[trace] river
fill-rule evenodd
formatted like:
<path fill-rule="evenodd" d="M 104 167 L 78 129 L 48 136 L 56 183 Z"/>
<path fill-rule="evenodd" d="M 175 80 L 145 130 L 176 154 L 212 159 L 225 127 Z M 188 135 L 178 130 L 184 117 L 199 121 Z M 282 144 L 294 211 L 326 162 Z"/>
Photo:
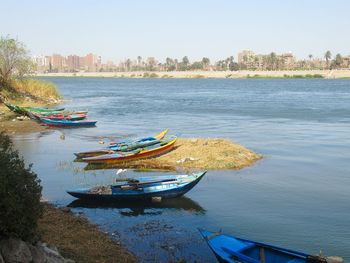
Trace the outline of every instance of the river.
<path fill-rule="evenodd" d="M 223 231 L 236 236 L 277 245 L 309 253 L 317 253 L 321 250 L 327 255 L 339 255 L 350 261 L 350 80 L 298 79 L 148 79 L 86 78 L 48 78 L 57 85 L 65 100 L 64 106 L 70 109 L 89 110 L 89 119 L 98 120 L 97 127 L 76 129 L 48 129 L 44 132 L 17 136 L 14 141 L 27 163 L 34 163 L 33 170 L 38 173 L 43 185 L 43 195 L 51 202 L 61 206 L 69 205 L 75 213 L 82 213 L 101 228 L 123 244 L 143 262 L 165 261 L 214 262 L 215 258 L 197 230 L 197 227 Z M 209 171 L 204 179 L 183 198 L 170 200 L 157 204 L 118 204 L 114 206 L 94 207 L 71 198 L 65 191 L 75 187 L 111 183 L 116 176 L 116 170 L 84 171 L 84 164 L 74 162 L 73 152 L 100 148 L 99 140 L 111 140 L 155 134 L 167 127 L 171 133 L 183 137 L 223 137 L 231 139 L 264 156 L 262 160 L 251 167 L 236 171 Z M 128 170 L 126 174 L 130 176 L 150 174 L 149 172 Z"/>

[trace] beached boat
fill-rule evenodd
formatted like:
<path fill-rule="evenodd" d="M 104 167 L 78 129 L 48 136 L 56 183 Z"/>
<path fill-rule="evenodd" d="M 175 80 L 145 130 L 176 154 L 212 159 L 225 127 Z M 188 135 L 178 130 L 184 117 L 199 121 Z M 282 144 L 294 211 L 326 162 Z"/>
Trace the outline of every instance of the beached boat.
<path fill-rule="evenodd" d="M 29 107 L 19 107 L 21 108 L 28 111 L 35 112 L 60 112 L 65 110 L 65 108 L 61 108 L 53 109 L 45 107 L 31 107 L 27 106 Z"/>
<path fill-rule="evenodd" d="M 312 263 L 327 263 L 326 259 L 322 257 L 309 255 L 304 253 L 270 245 L 223 234 L 202 229 L 198 229 L 212 250 L 220 261 L 227 262 L 261 263 L 264 262 L 268 263 L 272 262 L 281 263 Z"/>
<path fill-rule="evenodd" d="M 140 148 L 130 152 L 115 152 L 107 154 L 92 157 L 88 157 L 80 159 L 81 161 L 91 163 L 119 163 L 132 161 L 140 159 L 155 157 L 166 153 L 173 149 L 177 138 L 175 137 L 163 138 L 160 143 L 143 148 Z"/>
<path fill-rule="evenodd" d="M 205 175 L 206 171 L 204 172 L 195 173 L 187 175 L 159 176 L 151 179 L 140 178 L 112 185 L 102 187 L 86 188 L 66 191 L 67 193 L 77 198 L 96 201 L 139 200 L 149 200 L 155 197 L 159 197 L 165 199 L 178 197 L 183 195 L 193 188 L 203 177 Z"/>
<path fill-rule="evenodd" d="M 112 145 L 109 145 L 107 148 L 103 149 L 89 151 L 83 152 L 74 153 L 78 158 L 91 157 L 107 154 L 111 154 L 118 151 L 123 152 L 129 152 L 135 150 L 139 148 L 142 148 L 162 143 L 162 140 L 168 130 L 164 130 L 164 131 L 158 134 L 154 137 L 146 137 L 141 139 L 135 140 L 131 140 L 128 142 L 124 141 L 123 143 L 121 142 L 116 143 Z"/>
<path fill-rule="evenodd" d="M 40 122 L 41 120 L 45 125 L 55 127 L 77 127 L 96 126 L 94 125 L 98 122 L 97 121 L 83 120 L 79 121 L 63 120 L 53 120 L 44 118 L 40 118 Z"/>
<path fill-rule="evenodd" d="M 61 120 L 76 121 L 85 119 L 87 115 L 85 114 L 76 114 L 66 115 L 59 113 L 61 114 L 51 114 L 46 116 L 34 113 L 30 113 L 29 116 L 38 120 L 40 120 L 40 118 L 43 118 L 53 120 Z"/>
<path fill-rule="evenodd" d="M 123 140 L 115 142 L 111 142 L 109 146 L 110 147 L 120 146 L 127 145 L 131 143 L 143 142 L 144 141 L 154 140 L 158 139 L 159 140 L 163 138 L 164 138 L 168 131 L 168 129 L 166 129 L 164 130 L 158 134 L 154 136 L 150 136 L 138 139 L 131 139 Z"/>
<path fill-rule="evenodd" d="M 72 111 L 64 110 L 66 111 L 52 112 L 42 112 L 38 113 L 34 112 L 35 113 L 45 117 L 47 116 L 54 115 L 58 115 L 67 116 L 71 115 L 82 114 L 86 115 L 89 112 L 87 111 Z"/>

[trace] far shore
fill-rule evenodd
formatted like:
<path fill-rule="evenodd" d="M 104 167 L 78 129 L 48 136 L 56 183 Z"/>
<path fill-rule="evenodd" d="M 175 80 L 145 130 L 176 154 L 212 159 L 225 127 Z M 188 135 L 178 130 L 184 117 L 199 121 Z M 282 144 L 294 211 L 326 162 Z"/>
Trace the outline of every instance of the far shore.
<path fill-rule="evenodd" d="M 38 73 L 34 76 L 41 77 L 94 77 L 117 78 L 187 78 L 185 79 L 192 78 L 196 79 L 201 78 L 228 78 L 232 79 L 253 78 L 314 78 L 335 79 L 350 78 L 350 69 L 344 69 L 340 70 L 295 70 L 273 71 L 251 71 L 247 70 L 237 71 L 173 71 L 169 72 L 161 71 L 150 71 L 116 72 L 88 72 L 66 73 Z"/>

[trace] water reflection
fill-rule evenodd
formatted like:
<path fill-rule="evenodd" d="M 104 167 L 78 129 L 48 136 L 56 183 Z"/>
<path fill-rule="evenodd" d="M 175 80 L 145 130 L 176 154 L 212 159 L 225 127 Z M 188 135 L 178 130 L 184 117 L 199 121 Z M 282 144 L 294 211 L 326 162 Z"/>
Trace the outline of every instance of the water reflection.
<path fill-rule="evenodd" d="M 189 198 L 184 196 L 180 197 L 171 199 L 164 199 L 160 202 L 144 201 L 136 201 L 111 202 L 91 201 L 79 199 L 72 202 L 67 207 L 76 208 L 106 208 L 104 209 L 114 208 L 121 209 L 120 213 L 122 216 L 135 217 L 145 215 L 162 215 L 162 209 L 173 209 L 182 211 L 186 211 L 190 213 L 197 214 L 205 214 L 206 210 L 196 202 Z M 157 208 L 157 211 L 153 210 Z"/>

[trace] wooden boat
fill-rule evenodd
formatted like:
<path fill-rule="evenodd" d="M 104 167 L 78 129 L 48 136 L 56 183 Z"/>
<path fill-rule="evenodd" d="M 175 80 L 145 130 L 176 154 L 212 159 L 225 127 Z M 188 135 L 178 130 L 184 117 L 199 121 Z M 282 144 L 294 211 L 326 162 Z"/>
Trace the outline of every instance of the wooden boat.
<path fill-rule="evenodd" d="M 81 161 L 91 163 L 119 163 L 132 161 L 140 159 L 149 158 L 161 155 L 166 153 L 173 149 L 177 138 L 175 137 L 171 137 L 167 138 L 164 138 L 161 143 L 149 146 L 144 148 L 140 148 L 130 152 L 115 152 L 108 154 L 91 157 L 82 158 Z"/>
<path fill-rule="evenodd" d="M 65 108 L 51 109 L 52 108 L 42 107 L 24 107 L 16 106 L 19 107 L 25 110 L 33 112 L 60 112 L 65 110 Z"/>
<path fill-rule="evenodd" d="M 96 126 L 94 125 L 98 122 L 97 121 L 83 120 L 79 121 L 61 120 L 53 120 L 45 118 L 40 118 L 40 122 L 41 120 L 45 125 L 55 127 L 75 127 L 92 126 Z"/>
<path fill-rule="evenodd" d="M 45 117 L 47 116 L 54 115 L 59 115 L 66 116 L 78 114 L 85 114 L 85 115 L 89 112 L 87 111 L 70 111 L 64 110 L 66 111 L 54 112 L 42 112 L 38 114 Z"/>
<path fill-rule="evenodd" d="M 135 140 L 130 140 L 130 142 L 126 142 L 126 141 L 113 144 L 104 149 L 90 151 L 74 153 L 78 158 L 91 157 L 107 154 L 111 154 L 118 151 L 123 152 L 129 152 L 135 150 L 139 148 L 142 148 L 162 143 L 161 139 L 164 137 L 168 130 L 164 130 L 164 131 L 158 134 L 154 137 L 146 137 L 141 139 Z"/>
<path fill-rule="evenodd" d="M 110 143 L 109 147 L 121 146 L 131 144 L 129 143 L 134 143 L 146 141 L 151 140 L 157 140 L 155 139 L 162 140 L 160 139 L 164 138 L 168 131 L 168 129 L 165 129 L 160 133 L 154 136 L 151 136 L 138 139 L 120 140 L 122 141 L 112 142 Z"/>
<path fill-rule="evenodd" d="M 302 263 L 306 262 L 321 263 L 327 263 L 326 259 L 318 256 L 309 255 L 304 253 L 270 245 L 223 234 L 209 231 L 200 228 L 199 231 L 219 260 L 223 262 L 233 262 L 256 263 L 272 262 L 281 263 Z"/>
<path fill-rule="evenodd" d="M 64 109 L 64 108 L 55 109 L 51 109 L 46 107 L 21 107 L 23 106 L 13 105 L 8 103 L 4 103 L 10 110 L 19 114 L 22 114 L 27 115 L 28 110 L 30 112 L 49 113 L 59 113 L 65 110 Z"/>
<path fill-rule="evenodd" d="M 85 119 L 87 115 L 85 114 L 77 114 L 65 115 L 60 113 L 58 114 L 54 114 L 48 115 L 46 116 L 34 113 L 30 113 L 30 115 L 34 118 L 38 120 L 40 120 L 40 118 L 43 118 L 53 120 L 61 120 L 76 121 Z"/>
<path fill-rule="evenodd" d="M 111 201 L 126 200 L 130 201 L 135 200 L 149 200 L 155 197 L 160 197 L 165 199 L 178 197 L 183 195 L 193 188 L 203 177 L 206 173 L 206 171 L 187 175 L 160 176 L 153 180 L 139 180 L 129 181 L 113 185 L 102 187 L 86 188 L 66 191 L 67 193 L 77 198 L 98 201 Z"/>

